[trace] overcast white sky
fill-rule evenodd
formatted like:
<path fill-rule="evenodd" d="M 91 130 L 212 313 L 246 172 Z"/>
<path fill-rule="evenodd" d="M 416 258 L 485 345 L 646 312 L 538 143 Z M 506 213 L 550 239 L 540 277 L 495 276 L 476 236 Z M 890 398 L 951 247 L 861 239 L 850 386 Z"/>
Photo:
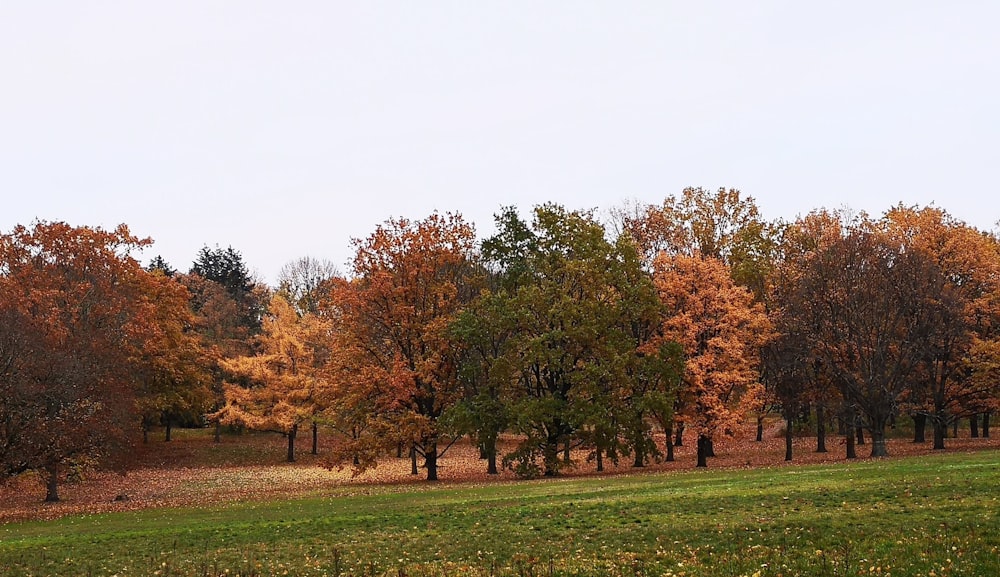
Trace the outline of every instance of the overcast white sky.
<path fill-rule="evenodd" d="M 656 203 L 688 186 L 737 188 L 756 199 L 767 218 L 791 218 L 815 208 L 848 206 L 878 215 L 895 203 L 938 205 L 979 228 L 992 229 L 1000 216 L 1000 1 L 721 2 L 315 1 L 0 2 L 0 231 L 38 219 L 110 227 L 122 222 L 157 242 L 142 258 L 161 254 L 176 268 L 187 271 L 200 246 L 234 246 L 262 279 L 272 283 L 282 264 L 305 255 L 332 260 L 346 271 L 351 237 L 364 237 L 391 215 L 420 219 L 435 210 L 462 212 L 484 235 L 492 230 L 492 216 L 503 204 L 526 208 L 551 200 L 573 208 L 609 208 L 630 199 Z"/>

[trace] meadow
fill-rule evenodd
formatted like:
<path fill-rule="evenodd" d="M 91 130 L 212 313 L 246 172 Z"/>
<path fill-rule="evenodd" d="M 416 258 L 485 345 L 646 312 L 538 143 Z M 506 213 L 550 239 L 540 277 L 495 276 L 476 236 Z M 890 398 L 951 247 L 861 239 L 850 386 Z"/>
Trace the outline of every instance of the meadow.
<path fill-rule="evenodd" d="M 244 499 L 8 521 L 0 530 L 0 574 L 5 576 L 84 575 L 264 576 L 431 575 L 731 576 L 848 575 L 1000 575 L 1000 454 L 995 449 L 797 466 L 666 471 L 529 481 L 438 483 L 343 483 L 296 494 L 259 495 Z"/>

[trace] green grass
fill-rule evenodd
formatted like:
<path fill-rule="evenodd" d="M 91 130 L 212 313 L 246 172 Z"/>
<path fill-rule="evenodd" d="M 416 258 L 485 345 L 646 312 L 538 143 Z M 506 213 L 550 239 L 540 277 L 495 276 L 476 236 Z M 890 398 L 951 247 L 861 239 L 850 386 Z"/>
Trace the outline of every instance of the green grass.
<path fill-rule="evenodd" d="M 352 487 L 321 498 L 69 517 L 53 521 L 10 524 L 0 528 L 0 575 L 33 575 L 311 575 L 985 575 L 1000 575 L 1000 453 L 987 452 L 797 468 L 697 472 L 496 484 Z"/>

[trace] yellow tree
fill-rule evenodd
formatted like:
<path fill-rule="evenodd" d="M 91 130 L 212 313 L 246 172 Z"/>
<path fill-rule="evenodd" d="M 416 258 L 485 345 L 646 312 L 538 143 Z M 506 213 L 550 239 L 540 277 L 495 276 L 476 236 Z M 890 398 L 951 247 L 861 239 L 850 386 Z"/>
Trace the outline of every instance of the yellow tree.
<path fill-rule="evenodd" d="M 755 303 L 750 291 L 735 284 L 724 264 L 717 259 L 694 256 L 661 254 L 654 263 L 654 280 L 666 310 L 662 331 L 665 341 L 679 343 L 684 350 L 685 362 L 679 404 L 684 422 L 698 433 L 698 467 L 706 466 L 713 437 L 718 433 L 732 433 L 738 421 L 757 405 L 762 392 L 758 370 L 761 348 L 771 336 L 771 325 L 762 305 Z"/>
<path fill-rule="evenodd" d="M 445 412 L 461 399 L 456 366 L 449 344 L 449 325 L 471 295 L 467 288 L 475 230 L 458 215 L 436 213 L 421 221 L 389 220 L 366 239 L 355 239 L 354 279 L 336 283 L 326 308 L 329 317 L 335 319 L 333 360 L 341 363 L 336 381 L 345 389 L 336 395 L 352 403 L 340 405 L 344 411 L 361 406 L 370 408 L 364 426 L 374 432 L 365 443 L 355 443 L 350 452 L 363 453 L 362 466 L 374 464 L 379 449 L 388 450 L 403 442 L 423 457 L 428 480 L 437 480 L 440 442 L 448 437 L 440 421 Z"/>
<path fill-rule="evenodd" d="M 324 383 L 320 377 L 325 345 L 328 338 L 327 324 L 313 314 L 299 315 L 288 301 L 280 295 L 275 295 L 271 300 L 267 314 L 263 320 L 261 333 L 255 338 L 257 354 L 221 360 L 223 368 L 239 379 L 239 383 L 228 382 L 225 387 L 225 405 L 209 418 L 217 419 L 224 424 L 240 424 L 256 430 L 270 430 L 284 433 L 288 438 L 287 461 L 294 461 L 295 442 L 299 427 L 302 423 L 313 420 L 321 409 L 320 402 Z"/>

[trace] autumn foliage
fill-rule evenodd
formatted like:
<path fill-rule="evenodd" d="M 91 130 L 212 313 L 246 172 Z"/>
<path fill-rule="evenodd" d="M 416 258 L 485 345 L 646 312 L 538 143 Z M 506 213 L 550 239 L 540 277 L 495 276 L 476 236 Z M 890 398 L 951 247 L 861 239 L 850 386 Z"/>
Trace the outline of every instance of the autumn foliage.
<path fill-rule="evenodd" d="M 424 467 L 428 481 L 439 478 L 439 460 L 457 440 L 467 436 L 481 453 L 488 474 L 555 475 L 585 463 L 641 466 L 672 459 L 686 432 L 697 437 L 698 466 L 706 466 L 714 446 L 742 427 L 747 418 L 779 413 L 786 424 L 786 459 L 792 459 L 793 431 L 815 427 L 818 452 L 824 452 L 827 430 L 843 436 L 847 457 L 855 457 L 855 444 L 871 440 L 871 456 L 887 455 L 886 433 L 900 418 L 912 419 L 917 443 L 930 423 L 936 448 L 944 449 L 949 426 L 968 418 L 973 435 L 989 436 L 989 419 L 1000 406 L 1000 245 L 996 236 L 973 228 L 935 207 L 893 207 L 878 219 L 863 213 L 819 210 L 790 222 L 764 220 L 752 199 L 732 189 L 689 189 L 658 204 L 614 210 L 610 221 L 554 204 L 536 205 L 525 219 L 513 206 L 499 211 L 494 234 L 477 243 L 473 226 L 457 214 L 435 213 L 422 220 L 390 219 L 353 244 L 355 253 L 346 276 L 327 262 L 304 257 L 287 265 L 275 291 L 254 280 L 235 249 L 202 249 L 188 274 L 179 274 L 159 258 L 143 270 L 135 256 L 150 243 L 121 226 L 113 231 L 42 222 L 0 237 L 0 478 L 35 472 L 46 482 L 48 499 L 58 499 L 59 480 L 95 465 L 123 464 L 132 445 L 155 428 L 187 424 L 224 426 L 280 432 L 287 439 L 287 460 L 293 461 L 301 427 L 311 426 L 315 454 L 320 430 L 327 434 L 326 464 L 361 475 L 394 457 L 409 455 L 412 474 Z"/>

